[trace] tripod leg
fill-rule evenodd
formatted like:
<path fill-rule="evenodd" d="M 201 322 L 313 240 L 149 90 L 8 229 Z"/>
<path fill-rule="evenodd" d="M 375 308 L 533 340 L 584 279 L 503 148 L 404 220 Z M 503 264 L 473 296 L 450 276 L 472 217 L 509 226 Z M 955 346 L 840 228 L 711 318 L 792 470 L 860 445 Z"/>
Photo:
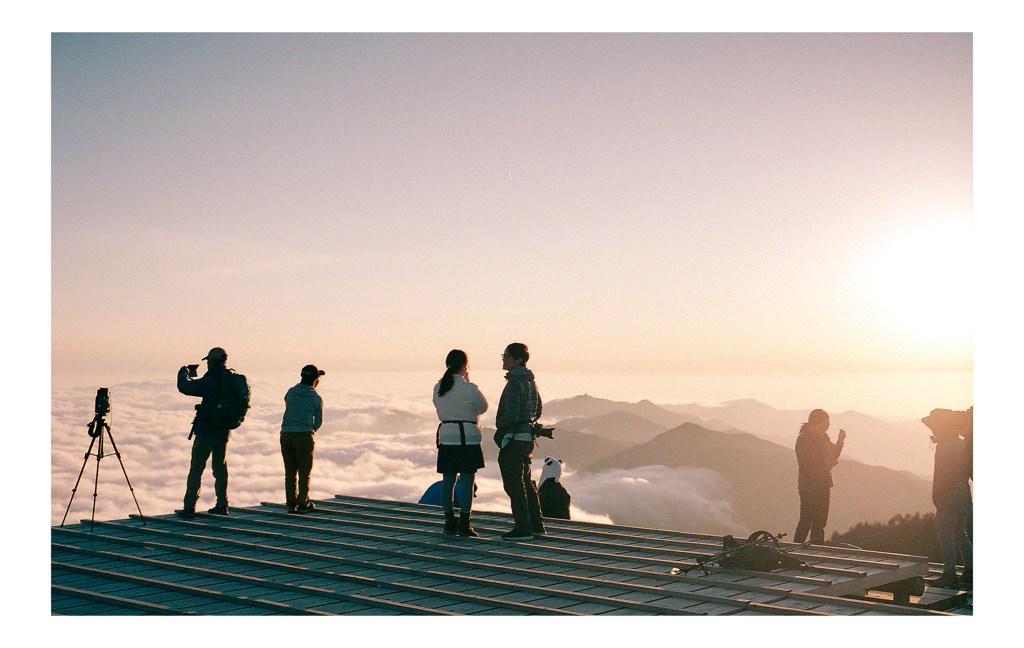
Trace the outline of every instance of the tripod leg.
<path fill-rule="evenodd" d="M 62 518 L 61 526 L 63 526 L 65 522 L 76 492 L 93 447 L 97 438 L 93 437 L 85 456 L 81 470 L 75 485 L 73 489 L 71 499 L 70 498 L 63 520 Z"/>
<path fill-rule="evenodd" d="M 93 530 L 96 504 L 98 495 L 98 486 L 100 463 L 103 456 L 103 443 L 102 428 L 99 435 L 99 444 L 97 454 L 97 459 L 96 472 L 94 484 L 94 489 L 92 509 L 92 514 L 90 522 L 90 534 Z"/>
<path fill-rule="evenodd" d="M 136 505 L 143 523 L 145 526 L 146 522 L 138 502 L 133 488 L 131 484 L 124 465 L 109 427 L 107 425 L 106 431 L 111 444 L 114 449 L 114 453 L 118 460 Z"/>

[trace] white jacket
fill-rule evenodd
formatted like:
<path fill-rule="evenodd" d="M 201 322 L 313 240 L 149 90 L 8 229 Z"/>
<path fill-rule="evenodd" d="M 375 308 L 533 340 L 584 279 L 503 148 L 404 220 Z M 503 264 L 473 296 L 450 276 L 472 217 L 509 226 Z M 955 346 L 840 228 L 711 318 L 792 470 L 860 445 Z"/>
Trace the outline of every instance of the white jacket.
<path fill-rule="evenodd" d="M 433 392 L 433 401 L 441 424 L 438 433 L 439 443 L 443 445 L 462 445 L 462 436 L 459 424 L 453 421 L 463 421 L 461 428 L 465 433 L 465 444 L 470 445 L 481 445 L 482 437 L 478 424 L 479 416 L 488 410 L 488 403 L 479 388 L 459 375 L 454 375 L 453 388 L 442 396 L 438 396 L 440 381 L 435 385 Z"/>

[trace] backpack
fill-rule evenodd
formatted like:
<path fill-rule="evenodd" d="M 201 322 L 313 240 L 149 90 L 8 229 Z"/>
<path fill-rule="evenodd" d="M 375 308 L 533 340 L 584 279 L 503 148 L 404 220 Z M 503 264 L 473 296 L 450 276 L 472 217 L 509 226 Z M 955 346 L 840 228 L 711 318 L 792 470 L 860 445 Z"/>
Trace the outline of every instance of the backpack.
<path fill-rule="evenodd" d="M 800 567 L 803 563 L 799 560 L 788 555 L 779 549 L 778 540 L 766 531 L 757 531 L 750 535 L 745 542 L 728 535 L 723 537 L 723 553 L 732 552 L 718 560 L 720 567 L 727 568 L 769 572 L 777 568 L 792 569 Z M 765 544 L 753 544 L 759 542 Z"/>
<path fill-rule="evenodd" d="M 220 378 L 220 398 L 216 406 L 210 414 L 208 421 L 214 427 L 230 430 L 238 428 L 244 420 L 246 414 L 250 407 L 250 390 L 245 376 L 237 373 L 228 368 Z"/>

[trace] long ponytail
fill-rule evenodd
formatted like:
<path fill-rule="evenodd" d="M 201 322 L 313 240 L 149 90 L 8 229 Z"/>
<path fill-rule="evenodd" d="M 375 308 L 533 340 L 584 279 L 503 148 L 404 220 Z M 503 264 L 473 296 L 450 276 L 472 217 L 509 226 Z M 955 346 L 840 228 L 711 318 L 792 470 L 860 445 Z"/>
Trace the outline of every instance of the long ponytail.
<path fill-rule="evenodd" d="M 454 384 L 454 374 L 459 372 L 464 367 L 468 364 L 468 358 L 465 352 L 456 349 L 449 352 L 446 358 L 446 369 L 440 381 L 438 396 L 442 396 L 446 393 L 451 390 Z"/>

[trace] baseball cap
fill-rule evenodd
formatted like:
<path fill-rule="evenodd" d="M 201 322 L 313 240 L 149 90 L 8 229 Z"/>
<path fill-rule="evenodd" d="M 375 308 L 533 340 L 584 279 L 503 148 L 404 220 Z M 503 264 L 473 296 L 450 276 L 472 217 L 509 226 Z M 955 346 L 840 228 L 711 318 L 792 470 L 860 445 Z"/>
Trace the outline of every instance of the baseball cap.
<path fill-rule="evenodd" d="M 218 347 L 213 347 L 208 353 L 206 357 L 202 358 L 202 360 L 209 360 L 217 362 L 222 362 L 226 361 L 227 357 L 226 351 L 222 348 Z"/>
<path fill-rule="evenodd" d="M 325 375 L 325 373 L 323 370 L 319 370 L 315 365 L 310 364 L 302 368 L 301 372 L 301 376 L 306 377 L 317 377 Z"/>

